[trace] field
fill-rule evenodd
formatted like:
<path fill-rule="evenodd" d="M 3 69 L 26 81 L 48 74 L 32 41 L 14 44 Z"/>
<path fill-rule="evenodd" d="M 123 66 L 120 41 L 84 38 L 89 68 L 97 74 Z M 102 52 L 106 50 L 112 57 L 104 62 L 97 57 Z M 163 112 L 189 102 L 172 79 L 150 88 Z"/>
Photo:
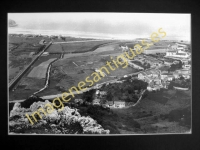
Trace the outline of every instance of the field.
<path fill-rule="evenodd" d="M 46 52 L 53 53 L 63 53 L 62 46 L 63 45 L 57 44 L 52 44 L 46 51 Z"/>
<path fill-rule="evenodd" d="M 46 73 L 48 66 L 51 62 L 55 60 L 55 57 L 54 59 L 50 59 L 47 61 L 42 63 L 38 66 L 33 68 L 31 72 L 29 73 L 27 77 L 38 78 L 46 78 Z"/>
<path fill-rule="evenodd" d="M 168 114 L 173 110 L 183 109 L 184 108 L 190 106 L 191 102 L 191 98 L 189 97 L 191 93 L 191 91 L 183 92 L 185 91 L 178 91 L 178 92 L 171 90 L 165 90 L 164 93 L 167 97 L 171 97 L 171 95 L 175 95 L 173 97 L 166 102 L 160 102 L 158 101 L 162 99 L 163 95 L 157 92 L 158 96 L 154 95 L 157 98 L 153 98 L 153 97 L 152 93 L 149 93 L 149 94 L 146 98 L 142 99 L 139 104 L 133 107 L 121 109 L 113 109 L 114 112 L 119 116 L 120 120 L 116 124 L 120 133 L 129 134 L 134 133 L 132 134 L 149 133 L 184 133 L 189 131 L 190 130 L 187 126 L 183 126 L 179 124 L 177 119 L 177 122 L 172 122 L 167 118 L 163 118 L 160 116 Z M 130 117 L 132 118 L 140 124 L 140 129 L 130 128 L 126 128 L 127 120 L 124 119 Z"/>
<path fill-rule="evenodd" d="M 107 43 L 110 41 L 97 41 L 93 42 L 82 43 L 58 44 L 52 45 L 46 50 L 56 54 L 51 54 L 47 56 L 41 56 L 34 64 L 30 70 L 20 81 L 16 90 L 11 92 L 10 96 L 10 100 L 15 99 L 22 99 L 32 94 L 38 90 L 44 87 L 46 68 L 38 66 L 42 63 L 42 64 L 50 59 L 58 58 L 60 55 L 58 51 L 62 52 L 62 50 L 66 51 L 77 52 L 82 52 L 84 53 L 74 53 L 64 54 L 64 58 L 60 59 L 53 64 L 50 73 L 50 82 L 48 88 L 37 95 L 42 96 L 55 94 L 59 94 L 63 91 L 67 90 L 73 86 L 77 86 L 80 81 L 85 81 L 86 77 L 91 75 L 95 70 L 95 68 L 99 68 L 105 65 L 107 61 L 111 61 L 110 55 L 114 58 L 122 53 L 121 49 L 119 47 L 120 42 L 114 41 L 112 43 L 99 46 L 101 47 L 96 46 L 103 43 Z M 110 70 L 108 66 L 107 67 L 110 73 L 106 76 L 101 78 L 101 79 L 97 84 L 118 78 L 122 77 L 122 76 L 138 71 L 130 67 L 124 69 L 119 64 L 119 68 L 113 71 Z M 84 51 L 89 51 L 85 53 Z M 93 77 L 90 78 L 93 79 Z"/>
<path fill-rule="evenodd" d="M 63 59 L 60 59 L 53 64 L 52 67 L 50 75 L 50 83 L 47 90 L 45 90 L 38 94 L 40 96 L 56 94 L 61 93 L 67 90 L 73 86 L 77 86 L 80 81 L 85 81 L 86 77 L 91 75 L 95 70 L 95 68 L 99 68 L 105 65 L 107 61 L 111 61 L 110 54 L 114 59 L 114 55 L 117 56 L 121 54 L 122 53 L 120 49 L 118 48 L 118 44 L 108 44 L 108 45 L 98 48 L 94 51 L 91 52 L 81 53 L 65 54 Z M 120 66 L 116 70 L 112 71 L 108 68 L 110 74 L 107 74 L 107 76 L 101 78 L 101 79 L 97 84 L 111 80 L 115 79 L 117 79 L 113 77 L 121 77 L 125 75 L 125 74 L 129 74 L 138 71 L 130 67 L 125 68 L 125 69 Z M 90 85 L 88 83 L 86 86 Z"/>
<path fill-rule="evenodd" d="M 46 42 L 50 42 L 50 39 L 45 37 L 41 37 L 29 38 L 21 37 L 9 36 L 9 43 L 18 43 L 16 44 L 21 43 L 35 44 L 39 44 L 39 42 L 43 39 L 45 39 Z"/>
<path fill-rule="evenodd" d="M 60 93 L 67 90 L 71 87 L 73 86 L 77 86 L 80 81 L 85 81 L 86 77 L 91 75 L 95 70 L 95 68 L 99 68 L 105 65 L 107 61 L 111 61 L 111 59 L 109 55 L 117 56 L 121 54 L 121 50 L 118 48 L 118 44 L 109 44 L 111 45 L 104 46 L 99 48 L 92 52 L 89 52 L 77 54 L 65 54 L 63 59 L 56 61 L 53 65 L 51 70 L 50 83 L 48 90 L 40 93 L 40 96 L 44 95 L 43 93 L 47 94 L 46 95 L 54 93 L 56 94 L 56 91 Z M 113 77 L 117 77 L 119 78 L 127 74 L 129 74 L 138 71 L 130 67 L 125 68 L 125 69 L 120 66 L 113 71 L 111 71 L 108 66 L 108 69 L 110 73 L 110 74 L 105 73 L 108 75 L 104 77 L 97 83 L 97 84 L 111 80 L 116 79 Z M 107 54 L 108 55 L 103 55 L 103 54 Z M 90 84 L 88 83 L 86 86 Z"/>
<path fill-rule="evenodd" d="M 63 37 L 66 39 L 61 39 L 57 38 L 53 39 L 53 42 L 61 42 L 74 41 L 80 41 L 84 40 L 82 41 L 89 40 L 95 40 L 91 38 L 82 38 L 74 37 L 66 36 L 68 37 Z"/>
<path fill-rule="evenodd" d="M 32 52 L 38 52 L 38 50 L 42 48 L 42 47 L 43 46 L 38 44 L 42 37 L 32 38 L 19 37 L 9 36 L 9 72 L 9 81 L 10 81 L 22 70 L 31 62 L 35 55 L 34 55 L 31 57 L 28 55 Z"/>
<path fill-rule="evenodd" d="M 58 44 L 53 44 L 47 51 L 47 52 L 52 53 L 62 53 L 62 49 L 63 49 L 65 53 L 78 52 L 83 52 L 92 51 L 96 49 L 98 45 L 107 43 L 111 42 L 115 42 L 113 41 L 106 40 L 104 41 L 96 41 L 86 42 L 74 43 Z"/>
<path fill-rule="evenodd" d="M 35 67 L 38 67 L 39 65 L 45 63 L 43 62 L 48 62 L 48 60 L 53 59 L 59 58 L 61 56 L 57 54 L 51 54 L 47 56 L 41 56 L 33 65 L 20 81 L 18 83 L 16 86 L 17 87 L 15 91 L 10 91 L 9 94 L 9 100 L 11 100 L 24 99 L 28 97 L 35 92 L 40 89 L 44 87 L 45 81 L 45 79 L 32 77 L 28 77 L 29 73 L 33 71 L 31 70 Z M 46 69 L 41 71 L 45 72 L 45 77 L 46 75 Z M 38 73 L 36 72 L 35 72 L 36 74 Z"/>

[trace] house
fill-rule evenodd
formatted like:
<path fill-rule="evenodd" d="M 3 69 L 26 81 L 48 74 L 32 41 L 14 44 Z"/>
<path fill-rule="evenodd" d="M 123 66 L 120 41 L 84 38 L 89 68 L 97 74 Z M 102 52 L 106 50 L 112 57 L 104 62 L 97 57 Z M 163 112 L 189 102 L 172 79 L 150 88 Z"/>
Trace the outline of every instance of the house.
<path fill-rule="evenodd" d="M 177 70 L 173 72 L 173 75 L 175 79 L 179 78 L 180 76 L 180 72 Z"/>
<path fill-rule="evenodd" d="M 114 101 L 114 107 L 118 108 L 122 108 L 125 107 L 125 102 L 123 101 Z"/>
<path fill-rule="evenodd" d="M 156 78 L 159 77 L 160 72 L 161 71 L 157 69 L 153 69 L 151 70 L 145 71 L 145 73 L 146 73 L 148 77 L 152 77 Z"/>
<path fill-rule="evenodd" d="M 124 51 L 128 50 L 128 47 L 126 46 L 121 46 L 122 51 Z"/>
<path fill-rule="evenodd" d="M 79 103 L 82 104 L 83 102 L 83 100 L 81 99 L 75 99 L 74 101 L 75 103 Z"/>
<path fill-rule="evenodd" d="M 100 99 L 94 99 L 92 103 L 94 105 L 100 105 Z"/>
<path fill-rule="evenodd" d="M 43 45 L 45 42 L 45 40 L 43 38 L 39 43 L 39 44 Z"/>
<path fill-rule="evenodd" d="M 159 79 L 155 79 L 153 80 L 155 85 L 161 85 L 161 80 Z"/>
<path fill-rule="evenodd" d="M 99 90 L 96 90 L 96 95 L 98 95 L 99 94 Z"/>
<path fill-rule="evenodd" d="M 155 86 L 154 85 L 153 90 L 158 91 L 160 91 L 160 86 Z"/>
<path fill-rule="evenodd" d="M 182 58 L 189 58 L 191 54 L 187 52 L 185 52 L 181 50 L 176 50 L 178 51 L 168 51 L 166 52 L 166 56 L 164 57 L 169 57 Z"/>
<path fill-rule="evenodd" d="M 177 50 L 184 50 L 184 47 L 178 47 Z"/>
<path fill-rule="evenodd" d="M 170 75 L 174 75 L 171 73 L 162 73 L 160 77 L 161 77 L 162 80 Z"/>
<path fill-rule="evenodd" d="M 169 66 L 173 64 L 173 61 L 171 60 L 164 60 L 164 64 L 168 66 Z"/>
<path fill-rule="evenodd" d="M 102 96 L 107 95 L 107 92 L 105 91 L 100 91 L 100 95 L 104 95 Z"/>
<path fill-rule="evenodd" d="M 182 75 L 184 78 L 189 79 L 191 75 L 191 70 L 189 69 L 181 69 L 183 70 L 178 70 L 180 75 Z"/>
<path fill-rule="evenodd" d="M 30 58 L 32 58 L 35 53 L 36 52 L 30 52 L 29 57 Z"/>
<path fill-rule="evenodd" d="M 172 81 L 175 77 L 172 75 L 168 75 L 167 79 L 169 80 L 167 81 Z"/>
<path fill-rule="evenodd" d="M 110 106 L 107 104 L 102 104 L 103 109 L 104 108 L 108 108 Z"/>
<path fill-rule="evenodd" d="M 143 80 L 144 80 L 146 75 L 148 75 L 144 72 L 142 72 L 138 74 L 138 79 Z"/>
<path fill-rule="evenodd" d="M 110 107 L 114 107 L 114 102 L 112 101 L 107 101 L 107 103 L 106 104 Z"/>
<path fill-rule="evenodd" d="M 191 70 L 189 69 L 182 69 L 177 71 L 179 72 L 179 73 L 183 75 L 186 74 L 191 74 Z"/>
<path fill-rule="evenodd" d="M 49 54 L 49 52 L 42 52 L 44 53 L 40 56 L 48 56 Z"/>
<path fill-rule="evenodd" d="M 159 68 L 161 74 L 164 73 L 168 73 L 168 69 L 171 67 L 168 66 L 163 66 Z"/>
<path fill-rule="evenodd" d="M 176 50 L 178 47 L 178 45 L 174 44 L 176 45 L 172 45 L 171 48 L 172 50 Z"/>
<path fill-rule="evenodd" d="M 186 64 L 182 66 L 184 69 L 190 69 L 191 67 L 192 66 L 188 64 L 187 66 Z"/>
<path fill-rule="evenodd" d="M 154 90 L 153 89 L 151 86 L 147 86 L 147 90 L 150 91 Z"/>

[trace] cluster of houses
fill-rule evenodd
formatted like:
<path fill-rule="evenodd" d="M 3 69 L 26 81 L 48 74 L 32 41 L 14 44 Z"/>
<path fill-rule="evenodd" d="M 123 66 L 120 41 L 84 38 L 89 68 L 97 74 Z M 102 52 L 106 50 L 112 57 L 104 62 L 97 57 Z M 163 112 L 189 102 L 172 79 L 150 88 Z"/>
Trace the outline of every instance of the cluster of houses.
<path fill-rule="evenodd" d="M 107 93 L 108 92 L 98 90 L 96 90 L 95 97 L 92 103 L 94 105 L 101 105 L 106 108 L 106 107 L 113 108 L 121 108 L 125 107 L 125 101 L 106 101 L 106 103 L 102 104 L 101 101 L 101 99 L 103 99 L 106 97 Z"/>
<path fill-rule="evenodd" d="M 186 52 L 187 49 L 188 51 L 188 46 L 185 44 L 175 43 L 175 44 L 170 46 L 169 44 L 169 48 L 167 52 L 166 51 L 166 56 L 164 57 L 178 58 L 185 59 L 190 58 L 191 54 L 190 52 Z"/>
<path fill-rule="evenodd" d="M 138 74 L 138 79 L 142 80 L 148 83 L 148 85 L 147 90 L 151 91 L 155 90 L 156 91 L 161 89 L 159 88 L 168 88 L 169 83 L 174 79 L 177 79 L 181 77 L 179 76 L 183 76 L 185 79 L 189 79 L 191 76 L 191 70 L 189 69 L 185 69 L 177 70 L 172 73 L 170 73 L 167 71 L 166 71 L 167 69 L 160 70 L 158 69 L 154 69 L 146 71 L 145 71 Z"/>

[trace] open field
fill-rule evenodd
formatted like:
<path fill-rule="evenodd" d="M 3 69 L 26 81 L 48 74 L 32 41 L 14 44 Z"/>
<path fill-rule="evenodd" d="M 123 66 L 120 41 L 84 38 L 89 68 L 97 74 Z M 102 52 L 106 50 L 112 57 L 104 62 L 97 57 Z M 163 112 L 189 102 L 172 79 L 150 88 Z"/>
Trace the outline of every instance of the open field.
<path fill-rule="evenodd" d="M 56 59 L 57 58 L 51 58 L 53 59 L 49 59 L 48 61 L 42 63 L 38 66 L 33 68 L 31 72 L 29 73 L 27 77 L 40 78 L 46 78 L 46 72 L 48 67 L 50 63 Z"/>
<path fill-rule="evenodd" d="M 19 72 L 22 70 L 31 62 L 35 55 L 34 55 L 30 57 L 30 53 L 33 52 L 37 53 L 38 51 L 38 50 L 42 49 L 43 46 L 38 44 L 42 37 L 31 38 L 19 37 L 9 36 L 8 45 L 9 43 L 9 81 L 13 79 L 18 73 Z"/>
<path fill-rule="evenodd" d="M 27 77 L 32 70 L 33 68 L 38 66 L 44 62 L 46 62 L 51 59 L 55 59 L 60 57 L 60 55 L 58 54 L 51 54 L 47 56 L 41 56 L 33 65 L 29 70 L 19 82 L 15 91 L 10 91 L 9 94 L 9 100 L 24 99 L 28 97 L 35 92 L 40 89 L 44 87 L 45 81 L 45 79 L 37 78 L 33 78 Z M 46 69 L 45 72 L 46 74 Z"/>
<path fill-rule="evenodd" d="M 50 87 L 55 88 L 55 87 L 59 87 L 64 90 L 68 90 L 69 88 L 73 86 L 77 86 L 80 81 L 85 81 L 85 78 L 89 76 L 94 72 L 95 68 L 99 68 L 105 65 L 107 61 L 111 61 L 110 57 L 108 56 L 102 56 L 93 54 L 91 58 L 91 55 L 83 56 L 77 56 L 78 54 L 75 56 L 77 57 L 70 57 L 63 59 L 61 59 L 54 63 L 52 67 L 51 78 Z M 110 73 L 110 74 L 105 73 L 108 75 L 106 76 L 101 78 L 101 79 L 97 84 L 111 80 L 113 80 L 115 76 L 117 77 L 121 77 L 125 75 L 125 74 L 129 74 L 138 71 L 130 67 L 124 68 L 120 67 L 115 69 L 117 70 L 112 71 L 107 67 Z M 64 76 L 63 79 L 59 77 Z M 91 83 L 89 83 L 85 85 L 87 86 Z M 58 82 L 53 82 L 56 80 Z M 77 64 L 78 66 L 74 65 Z M 56 79 L 60 78 L 59 79 L 59 80 Z M 53 90 L 54 89 L 50 90 L 53 91 Z M 69 54 L 64 54 L 67 55 Z"/>
<path fill-rule="evenodd" d="M 39 94 L 40 96 L 49 95 L 60 93 L 61 93 L 61 90 L 67 90 L 71 87 L 73 86 L 77 86 L 80 81 L 85 81 L 86 77 L 91 75 L 95 70 L 95 68 L 99 68 L 105 65 L 107 61 L 111 61 L 110 56 L 108 55 L 114 56 L 112 57 L 117 56 L 121 54 L 121 49 L 119 49 L 118 44 L 114 43 L 116 44 L 108 44 L 104 46 L 98 48 L 94 51 L 83 53 L 81 53 L 65 54 L 63 59 L 60 59 L 53 64 L 51 69 L 50 76 L 50 82 L 48 88 Z M 120 66 L 115 71 L 111 71 L 108 66 L 108 68 L 109 72 L 111 73 L 106 76 L 101 78 L 101 79 L 97 84 L 111 80 L 113 80 L 115 76 L 119 77 L 138 71 L 130 67 L 128 67 L 124 69 Z M 43 69 L 39 67 L 38 66 L 42 63 L 49 60 L 49 59 L 58 57 L 61 55 L 59 54 L 51 54 L 47 56 L 42 56 L 37 60 L 33 66 L 34 67 L 38 67 L 38 68 L 40 70 L 31 70 L 34 72 L 30 72 L 30 75 L 27 74 L 27 77 L 40 77 L 44 77 L 44 72 L 43 70 L 43 74 L 38 72 Z M 40 85 L 41 84 L 37 82 L 42 82 L 44 86 L 44 82 L 43 79 L 37 80 L 39 79 L 33 78 L 32 78 L 32 80 L 26 80 L 28 84 L 29 81 L 31 86 L 26 85 L 28 90 L 23 91 L 21 87 L 21 92 L 25 94 L 30 93 L 26 91 L 31 91 L 35 88 L 37 83 Z M 55 46 L 62 47 L 58 44 L 54 45 L 52 45 L 49 47 Z M 35 80 L 35 84 L 33 86 L 32 81 Z M 101 55 L 105 55 L 106 56 L 101 56 Z"/>
<path fill-rule="evenodd" d="M 43 39 L 45 39 L 46 42 L 50 42 L 50 39 L 46 37 L 39 37 L 29 38 L 21 37 L 9 36 L 9 43 L 24 43 L 35 44 L 39 44 L 39 42 Z"/>
<path fill-rule="evenodd" d="M 74 43 L 62 44 L 56 44 L 51 46 L 47 51 L 47 52 L 52 53 L 62 53 L 62 47 L 65 53 L 78 52 L 84 52 L 91 51 L 95 50 L 98 46 L 99 45 L 111 42 L 115 42 L 110 40 L 106 40 L 104 41 L 96 41 L 88 42 Z M 60 45 L 62 46 L 60 47 L 59 45 Z"/>
<path fill-rule="evenodd" d="M 54 44 L 52 45 L 48 48 L 46 52 L 53 53 L 62 53 L 63 52 L 62 47 L 62 45 L 60 44 Z"/>

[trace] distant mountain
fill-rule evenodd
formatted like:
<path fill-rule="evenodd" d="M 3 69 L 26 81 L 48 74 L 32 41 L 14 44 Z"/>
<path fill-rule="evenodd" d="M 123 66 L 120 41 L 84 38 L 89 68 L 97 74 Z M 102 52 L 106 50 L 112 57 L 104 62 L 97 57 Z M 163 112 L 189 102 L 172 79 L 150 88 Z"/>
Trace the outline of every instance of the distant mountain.
<path fill-rule="evenodd" d="M 17 26 L 16 22 L 13 20 L 9 19 L 9 23 L 8 21 L 9 27 L 13 27 Z"/>

